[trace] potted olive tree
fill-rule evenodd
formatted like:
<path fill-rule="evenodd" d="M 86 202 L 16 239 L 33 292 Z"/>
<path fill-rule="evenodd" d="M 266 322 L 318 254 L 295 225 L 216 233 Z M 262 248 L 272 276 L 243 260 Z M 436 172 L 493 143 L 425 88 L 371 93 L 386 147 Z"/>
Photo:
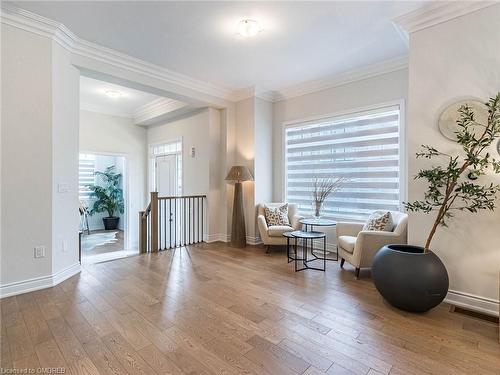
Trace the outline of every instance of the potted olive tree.
<path fill-rule="evenodd" d="M 500 185 L 482 184 L 475 179 L 490 170 L 500 174 L 500 163 L 489 154 L 488 149 L 500 134 L 500 92 L 485 104 L 488 110 L 488 123 L 477 123 L 474 111 L 467 105 L 460 107 L 457 123 L 456 141 L 461 147 L 463 152 L 458 155 L 452 155 L 439 151 L 433 147 L 423 145 L 422 151 L 417 154 L 417 158 L 439 160 L 441 164 L 420 170 L 414 178 L 426 180 L 428 187 L 423 199 L 405 203 L 405 207 L 409 211 L 434 215 L 434 220 L 424 246 L 398 245 L 384 246 L 374 258 L 372 273 L 375 285 L 384 298 L 394 306 L 411 312 L 424 312 L 438 305 L 445 298 L 449 284 L 446 268 L 439 258 L 431 249 L 431 243 L 439 226 L 447 227 L 455 212 L 460 211 L 476 213 L 482 210 L 494 210 L 496 196 L 500 189 Z"/>
<path fill-rule="evenodd" d="M 91 198 L 95 199 L 90 214 L 92 215 L 96 213 L 107 212 L 109 216 L 102 218 L 105 230 L 113 230 L 118 227 L 119 217 L 114 215 L 117 213 L 124 213 L 124 208 L 123 191 L 120 187 L 120 183 L 122 178 L 122 173 L 116 173 L 115 166 L 108 166 L 104 172 L 96 171 L 95 174 L 101 181 L 102 185 L 96 184 L 89 186 L 90 190 L 92 191 Z"/>

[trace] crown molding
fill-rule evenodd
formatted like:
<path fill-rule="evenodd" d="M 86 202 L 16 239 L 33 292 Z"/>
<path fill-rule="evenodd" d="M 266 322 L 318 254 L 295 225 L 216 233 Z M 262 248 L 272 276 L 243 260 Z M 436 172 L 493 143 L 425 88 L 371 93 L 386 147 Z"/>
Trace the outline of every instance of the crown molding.
<path fill-rule="evenodd" d="M 273 101 L 280 101 L 316 92 L 325 90 L 344 85 L 369 78 L 408 68 L 408 56 L 403 56 L 367 66 L 361 68 L 355 69 L 339 74 L 312 81 L 308 81 L 273 93 Z"/>
<path fill-rule="evenodd" d="M 436 1 L 428 4 L 423 7 L 416 10 L 400 16 L 393 19 L 393 22 L 398 30 L 408 34 L 439 24 L 476 11 L 498 3 L 498 1 Z"/>
<path fill-rule="evenodd" d="M 112 49 L 84 40 L 76 35 L 63 24 L 4 2 L 1 6 L 1 22 L 8 25 L 46 37 L 50 38 L 72 53 L 104 62 L 116 67 L 136 72 L 176 85 L 205 94 L 227 100 L 232 100 L 233 91 L 216 85 L 192 78 L 148 62 L 140 59 L 135 58 Z"/>
<path fill-rule="evenodd" d="M 159 98 L 140 107 L 134 112 L 133 116 L 135 124 L 140 124 L 147 121 L 152 119 L 180 109 L 188 106 L 187 104 L 173 99 L 167 98 Z"/>

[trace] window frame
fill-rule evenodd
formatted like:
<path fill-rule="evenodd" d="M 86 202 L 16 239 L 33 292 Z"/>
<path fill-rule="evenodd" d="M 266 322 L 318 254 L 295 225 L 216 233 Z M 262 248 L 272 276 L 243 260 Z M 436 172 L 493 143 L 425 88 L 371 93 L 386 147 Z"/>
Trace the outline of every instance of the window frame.
<path fill-rule="evenodd" d="M 312 123 L 324 120 L 332 120 L 330 119 L 340 120 L 365 114 L 376 113 L 382 110 L 397 107 L 399 108 L 399 131 L 398 136 L 399 158 L 399 210 L 404 212 L 404 207 L 402 203 L 407 200 L 408 189 L 407 184 L 407 163 L 406 146 L 407 142 L 406 137 L 406 122 L 405 99 L 400 99 L 367 106 L 354 108 L 316 116 L 312 116 L 304 118 L 293 120 L 283 122 L 281 128 L 281 155 L 282 159 L 281 188 L 282 201 L 288 202 L 287 191 L 288 166 L 287 163 L 287 147 L 286 130 L 295 127 L 303 126 L 309 122 Z"/>

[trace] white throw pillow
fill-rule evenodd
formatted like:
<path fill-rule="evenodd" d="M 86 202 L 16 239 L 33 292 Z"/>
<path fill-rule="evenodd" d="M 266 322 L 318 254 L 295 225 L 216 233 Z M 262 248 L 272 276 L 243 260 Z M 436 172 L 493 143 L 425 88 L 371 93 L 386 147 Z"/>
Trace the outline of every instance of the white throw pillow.
<path fill-rule="evenodd" d="M 364 226 L 362 230 L 375 231 L 392 231 L 393 227 L 393 222 L 391 213 L 388 211 L 374 211 L 370 216 Z"/>
<path fill-rule="evenodd" d="M 291 226 L 288 217 L 288 202 L 282 206 L 278 207 L 272 207 L 264 206 L 265 217 L 267 222 L 268 226 L 277 226 L 275 225 L 284 226 Z"/>

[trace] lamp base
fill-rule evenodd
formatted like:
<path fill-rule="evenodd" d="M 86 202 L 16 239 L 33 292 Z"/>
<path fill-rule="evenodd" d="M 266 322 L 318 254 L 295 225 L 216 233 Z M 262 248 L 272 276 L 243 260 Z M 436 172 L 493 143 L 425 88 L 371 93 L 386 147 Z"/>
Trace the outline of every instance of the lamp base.
<path fill-rule="evenodd" d="M 231 242 L 232 247 L 242 248 L 246 247 L 246 234 L 244 213 L 243 206 L 243 199 L 242 186 L 241 182 L 236 182 L 235 185 L 234 195 L 233 210 L 232 219 Z"/>

